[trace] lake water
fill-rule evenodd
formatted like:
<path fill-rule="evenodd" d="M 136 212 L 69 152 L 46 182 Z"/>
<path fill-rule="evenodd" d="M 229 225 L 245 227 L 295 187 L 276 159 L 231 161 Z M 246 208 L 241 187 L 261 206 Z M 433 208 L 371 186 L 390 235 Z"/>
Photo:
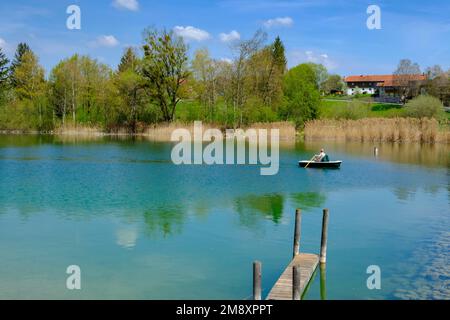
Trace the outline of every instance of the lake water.
<path fill-rule="evenodd" d="M 259 259 L 263 264 L 263 291 L 266 295 L 291 258 L 295 208 L 303 208 L 301 251 L 315 253 L 319 251 L 322 208 L 330 208 L 328 259 L 326 274 L 326 295 L 328 299 L 450 299 L 450 223 L 449 146 L 379 145 L 379 158 L 374 157 L 372 144 L 316 143 L 287 143 L 282 146 L 279 175 L 262 177 L 258 166 L 174 166 L 170 160 L 171 144 L 125 139 L 104 138 L 88 140 L 40 136 L 0 136 L 0 299 L 93 299 L 249 299 L 252 293 L 252 262 Z M 325 147 L 332 159 L 345 161 L 341 170 L 299 169 L 298 160 L 309 159 L 321 147 Z M 68 265 L 79 265 L 82 273 L 82 291 L 69 291 L 66 287 Z M 368 290 L 366 269 L 373 264 L 381 268 L 382 290 Z M 317 274 L 305 299 L 320 299 L 320 276 Z"/>

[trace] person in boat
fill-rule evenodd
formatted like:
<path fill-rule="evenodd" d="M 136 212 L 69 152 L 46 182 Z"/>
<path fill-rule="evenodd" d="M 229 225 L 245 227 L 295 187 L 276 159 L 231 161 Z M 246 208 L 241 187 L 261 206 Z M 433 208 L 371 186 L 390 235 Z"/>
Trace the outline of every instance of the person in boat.
<path fill-rule="evenodd" d="M 315 156 L 315 160 L 313 161 L 318 162 L 329 162 L 329 158 L 327 154 L 326 154 L 324 149 L 322 148 L 320 152 L 320 154 Z"/>

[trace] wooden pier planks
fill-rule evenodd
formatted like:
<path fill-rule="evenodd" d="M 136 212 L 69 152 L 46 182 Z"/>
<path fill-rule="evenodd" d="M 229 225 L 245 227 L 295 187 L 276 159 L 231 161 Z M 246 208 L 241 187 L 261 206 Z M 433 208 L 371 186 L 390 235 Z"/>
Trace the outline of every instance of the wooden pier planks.
<path fill-rule="evenodd" d="M 268 296 L 267 300 L 293 300 L 293 268 L 295 265 L 300 266 L 301 277 L 300 282 L 300 291 L 302 296 L 305 289 L 309 283 L 314 273 L 318 266 L 319 262 L 319 255 L 313 254 L 301 253 L 295 257 L 285 270 L 273 287 Z"/>

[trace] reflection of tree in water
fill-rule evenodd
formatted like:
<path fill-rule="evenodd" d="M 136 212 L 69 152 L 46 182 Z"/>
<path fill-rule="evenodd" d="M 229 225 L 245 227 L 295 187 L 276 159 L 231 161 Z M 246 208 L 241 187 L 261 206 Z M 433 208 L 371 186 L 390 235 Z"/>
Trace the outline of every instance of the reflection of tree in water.
<path fill-rule="evenodd" d="M 239 215 L 241 223 L 246 226 L 253 226 L 262 218 L 270 218 L 274 222 L 278 224 L 282 218 L 284 206 L 284 197 L 279 194 L 272 194 L 268 195 L 261 195 L 263 196 L 251 195 L 247 196 L 238 198 L 235 201 L 235 209 Z"/>
<path fill-rule="evenodd" d="M 266 195 L 251 195 L 237 198 L 235 201 L 235 209 L 239 216 L 241 224 L 248 226 L 254 226 L 263 218 L 271 219 L 276 224 L 280 223 L 283 216 L 285 202 L 285 197 L 280 194 L 268 194 Z M 290 199 L 294 207 L 297 207 L 306 210 L 312 208 L 318 208 L 323 206 L 326 201 L 326 196 L 320 193 L 310 192 L 308 193 L 298 193 L 290 195 Z"/>
<path fill-rule="evenodd" d="M 415 196 L 416 192 L 415 188 L 414 190 L 409 188 L 403 187 L 396 187 L 393 192 L 395 196 L 396 196 L 398 200 L 406 201 L 409 200 L 413 200 Z"/>
<path fill-rule="evenodd" d="M 315 208 L 322 208 L 326 201 L 326 197 L 325 194 L 321 193 L 312 192 L 308 192 L 306 193 L 299 193 L 293 194 L 290 196 L 291 202 L 292 202 L 294 207 L 304 210 Z"/>
<path fill-rule="evenodd" d="M 150 236 L 154 236 L 158 234 L 162 234 L 164 238 L 165 237 L 181 233 L 184 222 L 185 216 L 186 211 L 179 207 L 172 207 L 168 206 L 163 208 L 157 208 L 149 210 L 144 213 L 145 233 Z"/>
<path fill-rule="evenodd" d="M 410 188 L 402 186 L 403 187 L 396 187 L 393 192 L 394 194 L 397 198 L 399 200 L 405 201 L 414 200 L 416 194 L 419 189 L 420 188 Z M 425 186 L 421 188 L 424 192 L 433 196 L 437 195 L 441 189 L 442 188 L 438 185 L 433 185 L 429 186 Z"/>
<path fill-rule="evenodd" d="M 44 144 L 52 144 L 54 141 L 54 136 L 50 135 L 0 135 L 0 147 L 26 147 L 39 145 Z"/>

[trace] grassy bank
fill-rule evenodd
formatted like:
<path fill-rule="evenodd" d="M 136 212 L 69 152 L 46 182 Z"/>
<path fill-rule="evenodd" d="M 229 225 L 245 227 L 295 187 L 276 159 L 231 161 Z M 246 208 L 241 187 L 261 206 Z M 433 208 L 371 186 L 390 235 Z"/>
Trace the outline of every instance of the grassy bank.
<path fill-rule="evenodd" d="M 367 118 L 356 120 L 346 120 L 326 119 L 310 121 L 305 126 L 304 134 L 306 140 L 331 140 L 350 141 L 373 142 L 408 142 L 431 143 L 439 142 L 442 143 L 450 143 L 450 132 L 448 124 L 443 125 L 434 119 L 393 118 Z"/>
<path fill-rule="evenodd" d="M 320 117 L 324 119 L 351 119 L 374 118 L 392 118 L 404 116 L 405 109 L 400 105 L 376 103 L 366 99 L 340 100 L 331 100 L 323 99 L 320 104 L 319 111 Z"/>

